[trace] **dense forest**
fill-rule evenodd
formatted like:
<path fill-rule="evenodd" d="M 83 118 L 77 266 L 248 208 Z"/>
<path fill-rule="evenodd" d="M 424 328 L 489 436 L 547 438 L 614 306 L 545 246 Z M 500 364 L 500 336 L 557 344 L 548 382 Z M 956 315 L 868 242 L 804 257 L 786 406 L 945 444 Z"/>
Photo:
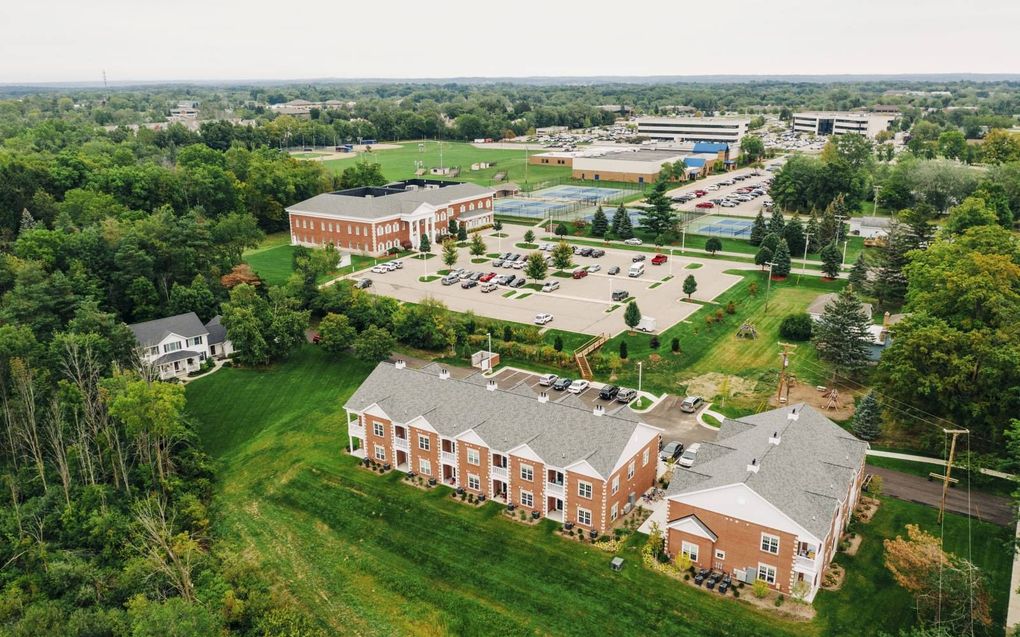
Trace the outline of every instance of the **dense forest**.
<path fill-rule="evenodd" d="M 1012 228 L 1020 213 L 1020 146 L 1004 129 L 1020 109 L 1020 86 L 998 84 L 909 85 L 912 90 L 950 90 L 952 96 L 889 96 L 890 83 L 824 85 L 776 83 L 720 85 L 613 85 L 561 86 L 389 84 L 258 87 L 162 87 L 116 90 L 30 91 L 0 99 L 0 422 L 0 498 L 0 635 L 319 635 L 241 556 L 228 553 L 210 530 L 210 497 L 217 472 L 194 439 L 181 385 L 157 382 L 137 359 L 127 323 L 191 311 L 204 320 L 221 313 L 244 365 L 261 365 L 284 357 L 302 342 L 311 314 L 323 318 L 323 346 L 373 360 L 383 357 L 396 342 L 437 352 L 484 335 L 484 318 L 452 314 L 433 302 L 409 307 L 338 284 L 320 292 L 315 281 L 336 262 L 329 251 L 295 250 L 293 278 L 281 287 L 267 286 L 241 262 L 243 252 L 286 225 L 285 206 L 341 184 L 317 163 L 297 161 L 279 149 L 303 130 L 326 141 L 356 137 L 472 139 L 556 124 L 576 127 L 612 123 L 615 114 L 599 106 L 620 103 L 653 113 L 684 105 L 702 111 L 770 112 L 784 117 L 797 108 L 849 108 L 896 102 L 904 108 L 898 126 L 912 135 L 907 149 L 893 160 L 862 139 L 843 137 L 816 158 L 796 157 L 777 175 L 773 197 L 787 212 L 802 212 L 829 243 L 838 217 L 856 212 L 880 187 L 880 206 L 897 211 L 890 242 L 861 270 L 881 308 L 910 313 L 876 373 L 897 401 L 942 418 L 966 421 L 987 453 L 1020 436 L 1020 389 L 1020 252 Z M 158 131 L 127 125 L 164 120 L 178 100 L 198 100 L 205 121 L 194 133 L 177 124 Z M 353 101 L 354 107 L 314 112 L 308 121 L 277 115 L 267 106 L 295 99 Z M 975 155 L 967 139 L 985 142 Z M 827 248 L 815 238 L 811 251 Z"/>

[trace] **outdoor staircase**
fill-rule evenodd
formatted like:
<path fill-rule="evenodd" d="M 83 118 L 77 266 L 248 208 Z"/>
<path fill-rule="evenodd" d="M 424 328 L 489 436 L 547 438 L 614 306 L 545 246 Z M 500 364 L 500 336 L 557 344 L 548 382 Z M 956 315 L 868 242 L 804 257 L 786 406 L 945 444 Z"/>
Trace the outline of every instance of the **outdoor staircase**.
<path fill-rule="evenodd" d="M 574 352 L 574 358 L 582 378 L 586 380 L 591 380 L 593 376 L 591 368 L 587 358 L 588 355 L 600 348 L 603 344 L 609 340 L 609 336 L 603 333 L 591 339 Z"/>

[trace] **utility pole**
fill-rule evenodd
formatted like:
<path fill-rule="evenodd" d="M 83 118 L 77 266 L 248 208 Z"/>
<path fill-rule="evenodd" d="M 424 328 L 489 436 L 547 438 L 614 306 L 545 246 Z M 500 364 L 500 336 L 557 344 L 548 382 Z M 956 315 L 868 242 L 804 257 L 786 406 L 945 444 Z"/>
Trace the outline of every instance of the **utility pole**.
<path fill-rule="evenodd" d="M 945 476 L 940 476 L 943 480 L 943 485 L 941 502 L 937 519 L 938 524 L 942 522 L 945 509 L 945 504 L 948 491 L 950 485 L 951 475 L 955 453 L 957 439 L 960 434 L 969 434 L 969 430 L 963 429 L 948 430 L 944 429 L 944 433 L 952 436 L 946 468 Z"/>
<path fill-rule="evenodd" d="M 807 255 L 810 237 L 811 237 L 811 233 L 805 233 L 805 244 L 803 260 L 802 268 L 801 272 L 798 273 L 797 284 L 799 286 L 802 274 L 806 270 L 807 266 Z"/>
<path fill-rule="evenodd" d="M 838 222 L 837 235 L 835 241 L 837 245 L 842 236 L 843 228 L 843 222 L 849 218 L 844 215 L 838 215 L 834 217 Z M 845 265 L 847 248 L 848 242 L 848 238 L 844 243 L 844 247 L 843 251 L 841 267 Z"/>
<path fill-rule="evenodd" d="M 791 379 L 787 372 L 789 361 L 789 350 L 797 347 L 794 345 L 783 343 L 778 343 L 782 348 L 781 359 L 781 363 L 777 393 L 777 403 L 782 404 L 787 402 L 789 395 L 790 381 Z M 783 393 L 784 385 L 786 390 L 786 397 L 784 400 Z"/>
<path fill-rule="evenodd" d="M 772 276 L 772 272 L 774 264 L 773 262 L 768 262 L 767 265 L 769 266 L 767 283 L 767 287 L 765 299 L 764 310 L 764 314 L 767 314 L 768 307 L 768 303 L 770 287 Z"/>

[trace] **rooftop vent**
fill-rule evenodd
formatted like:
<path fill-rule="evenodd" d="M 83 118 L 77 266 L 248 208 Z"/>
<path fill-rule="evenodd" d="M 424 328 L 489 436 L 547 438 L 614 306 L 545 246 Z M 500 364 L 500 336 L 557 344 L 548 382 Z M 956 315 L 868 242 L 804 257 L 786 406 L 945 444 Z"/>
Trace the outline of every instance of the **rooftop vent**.
<path fill-rule="evenodd" d="M 445 380 L 450 378 L 450 374 L 448 369 L 446 368 L 441 368 L 439 374 L 439 378 Z"/>
<path fill-rule="evenodd" d="M 398 369 L 402 369 L 406 368 L 406 361 L 399 359 L 399 360 L 395 361 L 395 368 Z"/>
<path fill-rule="evenodd" d="M 757 473 L 760 467 L 757 463 L 756 459 L 752 459 L 751 464 L 747 465 L 747 471 L 753 473 Z"/>
<path fill-rule="evenodd" d="M 601 405 L 597 405 L 594 407 L 593 414 L 596 416 L 600 416 L 604 415 L 605 411 L 604 407 Z"/>
<path fill-rule="evenodd" d="M 774 431 L 772 435 L 770 436 L 769 440 L 769 444 L 776 445 L 780 445 L 781 438 L 777 431 Z"/>
<path fill-rule="evenodd" d="M 492 380 L 487 381 L 486 389 L 489 391 L 494 391 L 497 389 L 497 385 L 496 381 Z"/>
<path fill-rule="evenodd" d="M 538 395 L 538 400 L 540 403 L 544 403 L 548 402 L 548 393 L 544 391 L 543 391 Z"/>
<path fill-rule="evenodd" d="M 788 415 L 788 420 L 791 421 L 797 421 L 799 417 L 799 415 L 797 412 L 796 408 L 793 408 Z"/>

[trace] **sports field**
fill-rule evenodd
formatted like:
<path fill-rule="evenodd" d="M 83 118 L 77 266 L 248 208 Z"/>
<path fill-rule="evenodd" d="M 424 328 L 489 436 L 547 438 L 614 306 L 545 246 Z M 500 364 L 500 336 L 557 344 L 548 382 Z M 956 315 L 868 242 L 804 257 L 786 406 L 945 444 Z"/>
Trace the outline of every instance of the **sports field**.
<path fill-rule="evenodd" d="M 688 226 L 689 232 L 712 236 L 722 236 L 740 238 L 749 238 L 753 224 L 751 219 L 707 215 L 690 222 Z"/>
<path fill-rule="evenodd" d="M 571 178 L 570 167 L 526 165 L 526 150 L 479 148 L 465 142 L 400 142 L 399 148 L 360 153 L 357 159 L 366 159 L 380 164 L 386 178 L 395 180 L 414 177 L 417 169 L 422 166 L 427 170 L 436 167 L 460 167 L 462 172 L 454 179 L 488 185 L 494 184 L 493 177 L 498 173 L 507 173 L 506 181 L 535 184 L 545 181 L 555 181 Z M 327 170 L 339 173 L 351 165 L 351 158 L 322 161 Z M 471 165 L 478 162 L 488 162 L 494 165 L 488 168 L 476 171 L 471 171 Z M 443 175 L 430 175 L 426 172 L 425 177 L 449 178 Z"/>

